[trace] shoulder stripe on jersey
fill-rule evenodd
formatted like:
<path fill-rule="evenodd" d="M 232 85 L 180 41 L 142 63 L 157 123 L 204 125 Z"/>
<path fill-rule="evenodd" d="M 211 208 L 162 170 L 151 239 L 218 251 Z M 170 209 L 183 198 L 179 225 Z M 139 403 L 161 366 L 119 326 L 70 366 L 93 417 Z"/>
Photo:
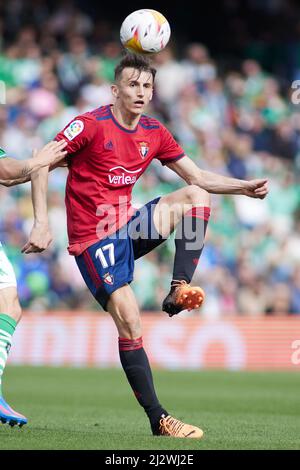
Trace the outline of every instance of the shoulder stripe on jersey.
<path fill-rule="evenodd" d="M 97 121 L 99 121 L 111 119 L 111 116 L 107 116 L 99 117 L 95 116 Z"/>
<path fill-rule="evenodd" d="M 158 125 L 147 125 L 143 123 L 139 122 L 139 124 L 142 128 L 147 129 L 159 129 L 160 126 Z"/>
<path fill-rule="evenodd" d="M 92 111 L 91 112 L 92 115 L 97 118 L 101 118 L 110 116 L 110 110 L 109 106 L 102 106 Z"/>
<path fill-rule="evenodd" d="M 160 128 L 160 124 L 159 121 L 146 115 L 142 115 L 140 119 L 139 124 L 145 129 L 156 129 Z"/>
<path fill-rule="evenodd" d="M 107 113 L 102 113 L 94 112 L 89 113 L 91 114 L 95 117 L 97 118 L 98 117 L 106 117 L 110 115 Z"/>
<path fill-rule="evenodd" d="M 141 120 L 144 121 L 144 120 L 147 121 L 152 122 L 158 124 L 159 124 L 159 121 L 156 119 L 151 117 L 144 114 L 141 116 Z"/>
<path fill-rule="evenodd" d="M 156 124 L 158 125 L 159 123 L 160 122 L 155 119 L 150 118 L 146 118 L 142 116 L 140 120 L 143 122 L 148 122 L 152 124 Z"/>

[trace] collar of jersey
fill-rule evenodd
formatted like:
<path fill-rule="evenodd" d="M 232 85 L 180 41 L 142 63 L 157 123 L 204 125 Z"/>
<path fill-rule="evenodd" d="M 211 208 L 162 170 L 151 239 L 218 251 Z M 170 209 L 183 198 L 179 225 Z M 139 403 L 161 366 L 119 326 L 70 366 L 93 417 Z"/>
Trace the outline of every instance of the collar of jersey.
<path fill-rule="evenodd" d="M 137 130 L 139 123 L 137 125 L 133 130 L 128 129 L 122 126 L 116 119 L 113 114 L 111 109 L 111 105 L 109 105 L 109 111 L 112 119 L 116 126 L 123 131 L 129 133 L 135 133 Z"/>

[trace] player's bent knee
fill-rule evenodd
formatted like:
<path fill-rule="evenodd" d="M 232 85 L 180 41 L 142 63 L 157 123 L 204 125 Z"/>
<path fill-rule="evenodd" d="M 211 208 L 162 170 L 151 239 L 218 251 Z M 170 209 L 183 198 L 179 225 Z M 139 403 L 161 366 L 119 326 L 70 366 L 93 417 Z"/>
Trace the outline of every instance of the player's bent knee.
<path fill-rule="evenodd" d="M 208 207 L 210 206 L 210 194 L 205 190 L 196 185 L 189 185 L 189 186 L 185 188 L 185 195 L 186 201 L 188 204 L 197 205 L 202 204 Z"/>

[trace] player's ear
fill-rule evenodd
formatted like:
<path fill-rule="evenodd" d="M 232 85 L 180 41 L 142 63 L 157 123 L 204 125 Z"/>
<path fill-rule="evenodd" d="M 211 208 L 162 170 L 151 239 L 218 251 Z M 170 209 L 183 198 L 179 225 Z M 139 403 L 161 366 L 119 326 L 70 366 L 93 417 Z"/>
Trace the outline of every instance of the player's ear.
<path fill-rule="evenodd" d="M 112 95 L 116 98 L 118 98 L 119 92 L 118 87 L 114 84 L 111 85 L 111 89 Z"/>

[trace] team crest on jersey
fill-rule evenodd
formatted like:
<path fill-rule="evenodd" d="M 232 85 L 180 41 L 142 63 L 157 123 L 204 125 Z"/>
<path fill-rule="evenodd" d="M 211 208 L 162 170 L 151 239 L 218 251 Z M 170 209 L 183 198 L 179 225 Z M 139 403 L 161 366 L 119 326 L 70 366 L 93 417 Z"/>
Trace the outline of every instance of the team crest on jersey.
<path fill-rule="evenodd" d="M 149 149 L 149 144 L 146 142 L 139 142 L 140 149 L 139 147 L 139 149 L 141 157 L 144 158 L 147 156 Z"/>
<path fill-rule="evenodd" d="M 70 141 L 72 140 L 83 131 L 84 127 L 84 123 L 80 120 L 75 120 L 65 129 L 64 134 Z"/>
<path fill-rule="evenodd" d="M 103 279 L 105 283 L 109 285 L 113 285 L 114 283 L 114 279 L 113 275 L 109 274 L 111 273 L 106 273 L 105 275 L 104 273 Z"/>

